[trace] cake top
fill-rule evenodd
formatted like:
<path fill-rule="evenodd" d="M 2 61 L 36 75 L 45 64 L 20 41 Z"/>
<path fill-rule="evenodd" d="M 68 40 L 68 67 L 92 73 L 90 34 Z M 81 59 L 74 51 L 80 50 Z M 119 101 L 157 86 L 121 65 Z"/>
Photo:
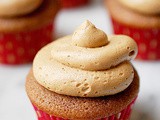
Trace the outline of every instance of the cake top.
<path fill-rule="evenodd" d="M 145 14 L 160 14 L 160 1 L 158 0 L 117 0 L 125 6 L 138 12 Z"/>
<path fill-rule="evenodd" d="M 3 17 L 11 17 L 15 16 L 24 15 L 32 12 L 40 6 L 43 0 L 0 0 L 0 16 Z"/>
<path fill-rule="evenodd" d="M 134 73 L 133 67 L 129 61 L 135 58 L 137 51 L 137 46 L 134 40 L 129 37 L 123 35 L 107 36 L 103 31 L 96 28 L 93 24 L 86 20 L 81 26 L 77 28 L 73 34 L 59 39 L 40 50 L 36 56 L 33 63 L 33 72 L 34 76 L 39 84 L 40 84 L 49 90 L 57 93 L 66 95 L 84 97 L 95 97 L 111 95 L 118 93 L 126 89 L 131 83 L 133 81 Z"/>

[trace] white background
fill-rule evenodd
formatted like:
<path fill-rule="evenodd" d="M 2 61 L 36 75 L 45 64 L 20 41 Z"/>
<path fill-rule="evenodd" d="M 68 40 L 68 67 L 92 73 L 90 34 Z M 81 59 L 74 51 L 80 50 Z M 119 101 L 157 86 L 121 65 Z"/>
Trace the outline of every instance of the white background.
<path fill-rule="evenodd" d="M 31 64 L 26 64 L 28 65 L 10 66 L 0 65 L 0 120 L 36 120 L 36 116 L 26 94 L 24 85 L 25 83 L 25 79 L 28 72 L 31 67 Z M 133 63 L 138 71 L 140 76 L 141 82 L 140 93 L 135 107 L 132 116 L 132 120 L 160 120 L 160 62 L 153 62 L 135 61 Z M 56 21 L 55 19 L 56 34 L 56 38 L 61 37 L 68 34 L 71 34 L 76 27 L 80 25 L 83 21 L 87 19 L 89 20 L 99 28 L 103 30 L 108 34 L 112 34 L 112 28 L 110 20 L 107 12 L 103 5 L 103 3 L 101 0 L 97 1 L 95 0 L 88 6 L 87 6 L 79 8 L 67 10 L 62 10 L 58 15 Z"/>

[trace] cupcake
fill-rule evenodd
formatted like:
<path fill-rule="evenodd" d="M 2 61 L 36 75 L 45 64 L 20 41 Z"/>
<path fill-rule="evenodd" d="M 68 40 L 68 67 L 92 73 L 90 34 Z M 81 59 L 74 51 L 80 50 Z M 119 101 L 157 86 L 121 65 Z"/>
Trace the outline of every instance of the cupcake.
<path fill-rule="evenodd" d="M 137 57 L 138 59 L 145 60 L 160 60 L 160 36 L 159 38 L 160 32 L 160 2 L 156 0 L 146 0 L 148 1 L 142 0 L 137 1 L 131 0 L 116 0 L 118 1 L 112 0 L 106 0 L 106 5 L 108 9 L 111 16 L 112 21 L 113 25 L 114 33 L 117 34 L 123 34 L 127 35 L 131 37 L 137 42 L 139 50 Z"/>
<path fill-rule="evenodd" d="M 131 113 L 132 107 L 138 95 L 139 87 L 139 79 L 138 75 L 136 71 L 130 62 L 130 60 L 134 59 L 137 53 L 137 46 L 133 39 L 129 37 L 122 35 L 108 36 L 101 30 L 96 28 L 93 24 L 86 20 L 81 26 L 77 28 L 73 34 L 59 39 L 49 44 L 40 50 L 37 54 L 33 62 L 33 66 L 28 75 L 26 81 L 26 90 L 29 98 L 37 114 L 39 120 L 99 120 L 128 120 Z"/>
<path fill-rule="evenodd" d="M 7 0 L 4 1 L 0 1 L 0 54 L 0 63 L 7 64 L 18 64 L 30 62 L 32 61 L 35 55 L 39 49 L 48 43 L 52 41 L 52 36 L 54 28 L 53 23 L 56 14 L 59 8 L 59 5 L 56 0 L 22 0 L 24 1 L 15 0 L 13 1 Z"/>
<path fill-rule="evenodd" d="M 85 5 L 89 3 L 89 0 L 60 0 L 62 8 L 72 8 L 81 6 Z"/>

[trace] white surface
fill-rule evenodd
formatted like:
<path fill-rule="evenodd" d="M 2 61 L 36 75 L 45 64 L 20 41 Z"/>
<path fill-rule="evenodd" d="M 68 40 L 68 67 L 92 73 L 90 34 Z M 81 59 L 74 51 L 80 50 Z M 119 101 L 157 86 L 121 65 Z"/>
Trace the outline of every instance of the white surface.
<path fill-rule="evenodd" d="M 29 65 L 13 66 L 8 66 L 0 65 L 0 120 L 36 120 L 36 116 L 27 96 L 25 92 L 25 88 L 24 85 L 26 76 L 31 66 L 30 63 Z M 145 62 L 136 61 L 134 64 L 138 71 L 141 79 L 141 84 L 139 97 L 133 112 L 132 117 L 133 115 L 132 120 L 160 120 L 160 113 L 159 115 L 160 107 L 160 62 Z M 111 26 L 108 15 L 104 7 L 101 0 L 99 2 L 98 0 L 93 2 L 90 6 L 81 8 L 64 11 L 61 11 L 56 19 L 57 37 L 59 37 L 72 33 L 73 30 L 80 24 L 85 20 L 87 19 L 91 21 L 99 28 L 105 31 L 106 33 L 111 34 L 112 32 Z"/>

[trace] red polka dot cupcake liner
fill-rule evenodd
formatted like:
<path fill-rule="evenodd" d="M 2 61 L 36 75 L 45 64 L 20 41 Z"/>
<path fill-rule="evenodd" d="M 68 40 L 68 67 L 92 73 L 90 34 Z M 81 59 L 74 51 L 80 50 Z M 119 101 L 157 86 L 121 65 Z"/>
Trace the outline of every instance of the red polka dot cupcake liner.
<path fill-rule="evenodd" d="M 113 19 L 112 20 L 114 31 L 115 34 L 123 34 L 127 35 L 131 37 L 137 42 L 139 51 L 138 52 L 137 59 L 146 60 L 160 60 L 160 29 L 156 28 L 158 29 L 143 29 L 131 27 L 120 23 Z"/>
<path fill-rule="evenodd" d="M 63 8 L 72 8 L 81 6 L 85 5 L 89 3 L 89 0 L 60 0 L 62 7 Z"/>
<path fill-rule="evenodd" d="M 53 24 L 51 23 L 46 26 L 35 30 L 23 32 L 11 33 L 0 33 L 0 63 L 7 64 L 18 64 L 27 63 L 32 61 L 35 55 L 39 50 L 41 48 L 52 41 L 53 35 L 52 37 L 53 31 Z"/>
<path fill-rule="evenodd" d="M 129 120 L 133 106 L 136 100 L 136 97 L 127 107 L 120 112 L 114 115 L 109 116 L 109 117 L 98 119 L 96 120 Z M 38 109 L 37 107 L 33 105 L 34 108 L 36 112 L 38 119 L 39 120 L 68 120 L 70 119 L 65 119 L 53 116 L 54 115 L 50 115 Z"/>

